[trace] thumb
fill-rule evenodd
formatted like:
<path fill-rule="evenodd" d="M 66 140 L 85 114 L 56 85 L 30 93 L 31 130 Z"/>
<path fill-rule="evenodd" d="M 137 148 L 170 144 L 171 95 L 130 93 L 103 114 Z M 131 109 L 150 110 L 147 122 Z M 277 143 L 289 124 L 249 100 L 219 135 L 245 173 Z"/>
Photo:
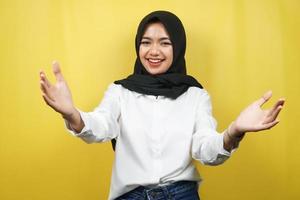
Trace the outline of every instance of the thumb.
<path fill-rule="evenodd" d="M 59 63 L 57 61 L 53 61 L 52 66 L 53 72 L 55 76 L 57 81 L 63 81 L 64 79 L 60 69 Z"/>
<path fill-rule="evenodd" d="M 272 97 L 272 91 L 270 90 L 266 92 L 265 92 L 263 96 L 257 101 L 259 105 L 260 106 L 261 106 L 266 102 Z"/>

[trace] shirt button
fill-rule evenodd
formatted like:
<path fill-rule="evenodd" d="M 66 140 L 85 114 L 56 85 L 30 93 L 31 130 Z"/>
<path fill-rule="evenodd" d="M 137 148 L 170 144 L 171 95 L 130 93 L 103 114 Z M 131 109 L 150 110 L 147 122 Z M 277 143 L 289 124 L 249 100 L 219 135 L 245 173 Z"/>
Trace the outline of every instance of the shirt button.
<path fill-rule="evenodd" d="M 155 157 L 159 157 L 161 153 L 159 149 L 155 148 L 152 150 Z"/>

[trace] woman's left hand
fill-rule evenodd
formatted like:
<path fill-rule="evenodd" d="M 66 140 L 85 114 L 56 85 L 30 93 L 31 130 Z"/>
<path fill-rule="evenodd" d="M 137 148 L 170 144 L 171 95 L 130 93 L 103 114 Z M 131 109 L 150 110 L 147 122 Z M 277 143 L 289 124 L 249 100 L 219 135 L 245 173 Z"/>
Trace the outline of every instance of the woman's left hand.
<path fill-rule="evenodd" d="M 262 105 L 268 101 L 271 97 L 272 95 L 272 91 L 267 91 L 262 97 L 251 104 L 245 109 L 242 111 L 238 117 L 233 123 L 230 129 L 230 134 L 235 137 L 237 137 L 241 136 L 246 132 L 254 132 L 269 129 L 276 125 L 279 121 L 280 120 L 276 119 L 284 104 L 285 100 L 282 98 L 277 101 L 271 109 L 263 110 L 261 109 Z"/>

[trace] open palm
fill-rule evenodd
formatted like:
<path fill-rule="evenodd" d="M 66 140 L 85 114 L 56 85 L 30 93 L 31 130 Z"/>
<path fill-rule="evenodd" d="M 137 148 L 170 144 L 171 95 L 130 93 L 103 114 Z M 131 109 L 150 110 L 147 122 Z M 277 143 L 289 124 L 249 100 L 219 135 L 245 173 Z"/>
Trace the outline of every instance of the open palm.
<path fill-rule="evenodd" d="M 56 78 L 56 82 L 55 84 L 51 84 L 50 82 L 43 71 L 40 71 L 40 86 L 42 91 L 42 95 L 46 103 L 56 111 L 60 113 L 64 116 L 66 116 L 70 115 L 74 112 L 74 108 L 73 104 L 72 97 L 70 90 L 65 80 L 64 79 L 59 66 L 58 62 L 54 61 L 52 65 L 53 71 L 54 74 Z"/>
<path fill-rule="evenodd" d="M 283 106 L 285 100 L 283 99 L 279 99 L 271 109 L 263 110 L 261 109 L 262 105 L 268 101 L 271 97 L 273 92 L 269 91 L 262 96 L 262 97 L 251 104 L 246 108 L 242 111 L 234 123 L 234 131 L 232 131 L 236 134 L 248 132 L 254 132 L 269 129 L 276 125 L 279 121 L 277 117 Z"/>

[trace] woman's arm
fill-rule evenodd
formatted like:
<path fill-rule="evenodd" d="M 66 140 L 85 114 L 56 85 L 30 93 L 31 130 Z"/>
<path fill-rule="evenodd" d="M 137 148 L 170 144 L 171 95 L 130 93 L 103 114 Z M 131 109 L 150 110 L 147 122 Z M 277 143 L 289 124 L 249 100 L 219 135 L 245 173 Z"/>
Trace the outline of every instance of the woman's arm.
<path fill-rule="evenodd" d="M 276 119 L 284 103 L 285 99 L 279 99 L 272 109 L 266 110 L 262 110 L 261 107 L 264 103 L 270 99 L 272 93 L 268 92 L 261 98 L 254 102 L 241 112 L 241 113 L 234 122 L 232 122 L 228 128 L 222 134 L 218 134 L 216 130 L 217 123 L 216 122 L 212 115 L 212 108 L 209 94 L 205 90 L 201 90 L 201 94 L 198 100 L 199 102 L 196 113 L 195 132 L 193 135 L 192 144 L 192 157 L 197 160 L 201 161 L 203 164 L 212 165 L 218 165 L 223 163 L 230 157 L 232 150 L 236 149 L 243 138 L 246 132 L 254 132 L 269 129 L 276 125 L 279 121 Z"/>
<path fill-rule="evenodd" d="M 227 160 L 231 155 L 231 151 L 227 151 L 224 147 L 224 133 L 220 135 L 217 131 L 217 122 L 212 114 L 212 106 L 210 96 L 207 91 L 204 89 L 198 92 L 195 96 L 195 100 L 197 101 L 196 113 L 195 117 L 194 132 L 192 137 L 192 141 L 191 154 L 194 159 L 199 161 L 203 164 L 208 165 L 217 165 L 221 164 Z M 236 147 L 239 146 L 237 142 Z"/>
<path fill-rule="evenodd" d="M 270 129 L 276 125 L 280 121 L 276 118 L 282 109 L 285 101 L 283 98 L 280 98 L 271 109 L 263 110 L 261 109 L 262 105 L 268 101 L 272 97 L 272 92 L 268 90 L 262 97 L 251 104 L 247 108 L 243 110 L 234 122 L 232 122 L 228 129 L 224 133 L 224 147 L 227 151 L 231 151 L 238 143 L 244 136 L 246 132 L 256 132 L 268 129 Z"/>

